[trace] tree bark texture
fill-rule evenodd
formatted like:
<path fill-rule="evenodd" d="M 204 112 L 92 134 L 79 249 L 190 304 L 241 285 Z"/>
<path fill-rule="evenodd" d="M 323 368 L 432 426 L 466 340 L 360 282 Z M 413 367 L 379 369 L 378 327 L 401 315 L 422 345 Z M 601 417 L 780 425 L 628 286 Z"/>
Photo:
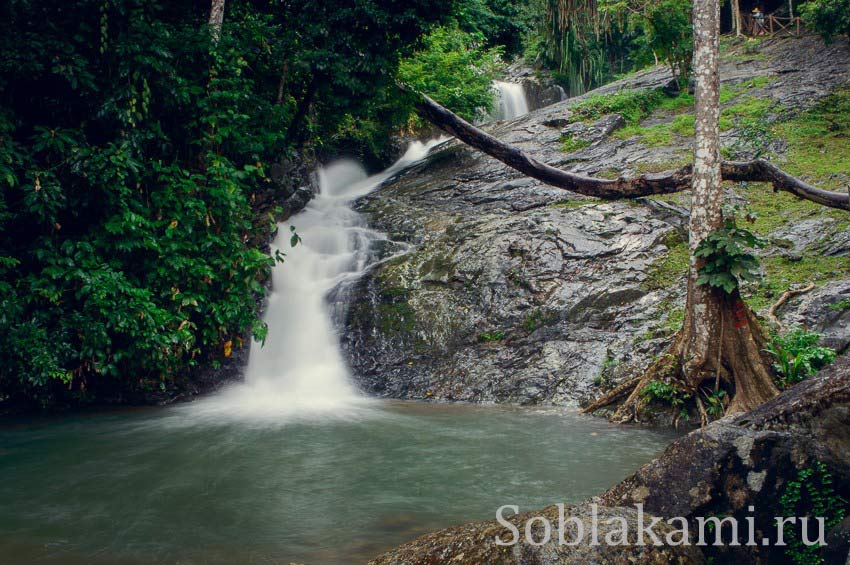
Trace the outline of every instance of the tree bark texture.
<path fill-rule="evenodd" d="M 214 41 L 217 42 L 220 38 L 223 21 L 225 4 L 225 0 L 212 0 L 209 19 L 209 24 L 212 36 Z"/>

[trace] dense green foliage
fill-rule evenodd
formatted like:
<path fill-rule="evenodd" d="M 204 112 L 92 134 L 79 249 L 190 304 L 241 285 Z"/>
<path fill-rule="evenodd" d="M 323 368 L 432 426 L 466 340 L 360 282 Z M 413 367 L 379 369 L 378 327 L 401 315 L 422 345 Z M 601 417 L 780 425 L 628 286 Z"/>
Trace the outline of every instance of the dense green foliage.
<path fill-rule="evenodd" d="M 526 1 L 502 0 L 462 0 L 457 3 L 452 16 L 460 29 L 484 38 L 484 47 L 502 47 L 508 55 L 513 55 L 521 53 L 523 48 L 523 37 L 531 25 L 534 14 Z"/>
<path fill-rule="evenodd" d="M 801 16 L 807 28 L 821 34 L 829 42 L 834 36 L 850 36 L 850 0 L 810 0 L 800 7 Z"/>
<path fill-rule="evenodd" d="M 667 62 L 675 78 L 683 87 L 690 73 L 691 62 L 693 55 L 693 37 L 691 21 L 692 4 L 691 0 L 656 0 L 650 1 L 642 0 L 634 18 L 646 33 L 642 37 L 643 54 L 650 52 Z"/>
<path fill-rule="evenodd" d="M 529 3 L 529 10 L 536 14 L 535 25 L 526 37 L 526 57 L 541 66 L 552 70 L 571 95 L 577 95 L 603 83 L 614 75 L 641 68 L 660 60 L 668 64 L 679 81 L 683 84 L 689 73 L 692 54 L 691 0 L 593 0 L 589 2 L 573 0 L 535 0 Z"/>
<path fill-rule="evenodd" d="M 528 48 L 528 56 L 533 59 L 540 65 L 557 71 L 563 78 L 562 82 L 571 95 L 580 94 L 602 81 L 606 71 L 606 62 L 603 43 L 600 36 L 599 15 L 595 1 L 589 2 L 577 2 L 573 0 L 543 0 L 536 6 L 542 16 L 532 34 L 527 38 Z"/>
<path fill-rule="evenodd" d="M 225 356 L 247 331 L 262 340 L 266 330 L 256 315 L 256 300 L 265 293 L 262 282 L 275 260 L 259 250 L 272 224 L 270 217 L 257 217 L 251 204 L 257 194 L 269 187 L 268 164 L 295 144 L 344 142 L 344 122 L 393 85 L 392 71 L 415 39 L 445 15 L 449 2 L 422 0 L 401 3 L 360 0 L 338 5 L 309 1 L 228 3 L 221 41 L 214 43 L 206 26 L 209 3 L 130 0 L 22 1 L 5 2 L 0 9 L 0 297 L 0 356 L 0 398 L 78 399 L 165 389 L 189 366 Z"/>
<path fill-rule="evenodd" d="M 465 119 L 472 121 L 483 118 L 493 104 L 493 91 L 491 84 L 502 62 L 502 49 L 498 47 L 483 48 L 483 36 L 470 34 L 455 27 L 440 27 L 426 37 L 421 50 L 401 62 L 398 74 L 399 80 L 416 90 L 427 94 Z M 414 126 L 425 126 L 411 110 L 411 119 Z"/>
<path fill-rule="evenodd" d="M 674 409 L 682 410 L 686 402 L 690 397 L 690 394 L 680 389 L 677 384 L 671 384 L 663 381 L 655 380 L 651 380 L 641 392 L 641 395 L 652 401 L 657 401 L 662 403 L 671 405 Z"/>

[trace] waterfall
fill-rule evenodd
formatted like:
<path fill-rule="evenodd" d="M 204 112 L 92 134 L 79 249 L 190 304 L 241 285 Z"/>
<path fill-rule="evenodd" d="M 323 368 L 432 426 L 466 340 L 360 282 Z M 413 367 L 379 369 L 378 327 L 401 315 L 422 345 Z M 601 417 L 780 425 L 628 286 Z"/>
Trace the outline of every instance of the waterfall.
<path fill-rule="evenodd" d="M 213 397 L 194 403 L 192 409 L 201 414 L 252 419 L 272 419 L 279 422 L 314 416 L 342 416 L 369 403 L 351 383 L 326 298 L 332 290 L 361 276 L 369 265 L 374 241 L 387 240 L 386 235 L 369 228 L 363 217 L 352 208 L 353 201 L 369 193 L 396 174 L 423 159 L 442 138 L 427 143 L 413 142 L 402 157 L 387 170 L 369 178 L 360 164 L 349 160 L 338 161 L 318 169 L 319 192 L 300 214 L 281 224 L 272 248 L 286 254 L 286 261 L 273 267 L 272 289 L 264 316 L 269 329 L 265 344 L 253 343 L 244 382 L 234 386 Z M 291 227 L 295 228 L 302 241 L 294 248 L 290 247 Z"/>
<path fill-rule="evenodd" d="M 495 111 L 495 118 L 501 120 L 509 120 L 527 114 L 529 110 L 524 88 L 521 84 L 498 81 L 494 81 L 493 85 L 497 92 L 498 96 Z"/>

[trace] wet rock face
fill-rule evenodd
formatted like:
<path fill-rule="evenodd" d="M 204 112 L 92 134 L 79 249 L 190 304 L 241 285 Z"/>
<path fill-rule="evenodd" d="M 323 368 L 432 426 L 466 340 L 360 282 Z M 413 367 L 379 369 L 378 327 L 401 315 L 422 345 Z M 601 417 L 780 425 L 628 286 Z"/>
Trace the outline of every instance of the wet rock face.
<path fill-rule="evenodd" d="M 278 162 L 272 164 L 270 168 L 271 183 L 267 189 L 259 194 L 254 207 L 263 210 L 281 207 L 280 220 L 285 220 L 303 209 L 313 197 L 317 189 L 317 182 L 314 171 L 318 164 L 314 155 L 308 153 L 304 155 L 294 153 L 280 157 Z"/>
<path fill-rule="evenodd" d="M 839 280 L 830 282 L 810 293 L 794 299 L 788 307 L 788 313 L 783 314 L 782 318 L 783 322 L 791 326 L 803 326 L 822 334 L 822 343 L 839 351 L 845 350 L 850 344 L 850 280 Z"/>
<path fill-rule="evenodd" d="M 681 320 L 685 282 L 656 268 L 676 241 L 681 243 L 687 223 L 687 209 L 679 204 L 657 200 L 600 202 L 541 184 L 453 140 L 428 159 L 357 203 L 360 211 L 368 215 L 371 224 L 407 246 L 408 252 L 393 257 L 390 253 L 360 281 L 342 330 L 342 345 L 361 388 L 378 396 L 498 402 L 574 404 L 633 374 L 663 350 Z M 551 165 L 586 174 L 631 175 L 641 173 L 641 163 L 673 163 L 691 150 L 688 146 L 647 147 L 632 139 L 613 139 L 610 134 L 625 125 L 620 116 L 606 116 L 593 123 L 569 123 L 571 101 L 564 101 L 490 128 L 491 133 Z M 722 76 L 734 84 L 760 75 L 780 76 L 756 94 L 778 98 L 794 112 L 809 106 L 831 86 L 850 77 L 850 50 L 845 46 L 824 48 L 817 39 L 800 40 L 800 49 L 765 46 L 766 59 L 727 62 Z M 839 302 L 843 287 L 829 287 L 818 293 L 824 300 L 803 304 L 804 296 L 789 302 L 782 310 L 783 319 L 828 320 L 817 327 L 838 345 L 850 342 L 846 316 L 823 305 Z M 624 88 L 661 88 L 670 81 L 667 70 L 651 70 L 599 90 L 608 93 Z M 843 61 L 843 70 L 821 71 L 817 64 L 807 65 L 800 56 Z M 845 253 L 844 231 L 833 231 L 824 243 L 835 253 Z M 586 147 L 570 153 L 561 151 L 563 136 L 584 140 Z M 785 237 L 807 238 L 805 230 Z M 823 53 L 810 53 L 817 43 Z"/>
<path fill-rule="evenodd" d="M 635 349 L 634 341 L 668 316 L 671 302 L 679 297 L 679 285 L 653 290 L 646 283 L 648 269 L 668 251 L 662 242 L 683 223 L 682 211 L 648 202 L 594 202 L 523 177 L 499 163 L 452 143 L 428 161 L 361 202 L 359 207 L 379 229 L 413 245 L 411 252 L 378 265 L 359 285 L 342 340 L 355 374 L 370 393 L 395 397 L 526 403 L 570 403 L 591 392 L 603 366 L 612 367 L 625 360 L 647 360 L 664 341 L 648 339 Z M 552 112 L 518 127 L 516 122 L 501 127 L 500 136 L 548 155 L 549 162 L 565 157 L 557 151 L 560 130 L 543 124 L 558 113 Z M 592 144 L 603 139 L 619 119 L 606 117 L 581 132 Z"/>

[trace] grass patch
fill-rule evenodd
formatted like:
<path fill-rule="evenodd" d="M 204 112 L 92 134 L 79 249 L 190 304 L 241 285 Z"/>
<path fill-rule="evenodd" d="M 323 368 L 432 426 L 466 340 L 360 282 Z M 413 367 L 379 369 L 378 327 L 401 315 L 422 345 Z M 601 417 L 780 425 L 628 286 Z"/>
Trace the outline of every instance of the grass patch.
<path fill-rule="evenodd" d="M 721 118 L 726 118 L 730 120 L 752 120 L 765 118 L 770 111 L 774 109 L 777 105 L 775 101 L 769 98 L 757 97 L 748 95 L 742 97 L 737 103 L 722 110 L 721 114 Z"/>
<path fill-rule="evenodd" d="M 593 174 L 594 177 L 609 180 L 615 180 L 621 177 L 622 175 L 621 171 L 613 168 L 607 168 L 599 171 Z"/>
<path fill-rule="evenodd" d="M 669 124 L 663 124 L 647 127 L 643 127 L 636 125 L 627 126 L 615 132 L 614 137 L 618 139 L 625 139 L 636 138 L 643 144 L 648 147 L 658 147 L 668 145 L 672 143 L 672 137 Z"/>
<path fill-rule="evenodd" d="M 756 89 L 761 88 L 775 81 L 778 78 L 774 76 L 759 76 L 743 82 L 738 87 L 745 90 L 752 90 Z"/>
<path fill-rule="evenodd" d="M 719 92 L 719 100 L 721 104 L 731 101 L 734 98 L 739 94 L 737 90 L 733 87 L 729 86 L 722 86 Z"/>
<path fill-rule="evenodd" d="M 495 342 L 503 340 L 505 336 L 505 331 L 493 331 L 491 332 L 483 332 L 478 335 L 478 342 Z"/>
<path fill-rule="evenodd" d="M 776 134 L 788 142 L 787 161 L 781 165 L 791 174 L 812 180 L 820 187 L 845 190 L 850 178 L 850 111 L 850 89 L 842 89 L 831 94 L 809 111 L 791 120 L 778 125 L 774 129 Z"/>
<path fill-rule="evenodd" d="M 823 215 L 847 218 L 847 214 L 841 211 L 829 209 L 809 201 L 799 199 L 786 192 L 774 192 L 770 184 L 760 183 L 749 183 L 746 191 L 738 191 L 748 201 L 750 209 L 755 212 L 756 218 L 750 229 L 756 234 L 764 237 L 769 235 L 777 229 L 791 222 L 798 222 L 805 219 Z"/>
<path fill-rule="evenodd" d="M 636 124 L 651 114 L 665 98 L 662 92 L 655 90 L 640 91 L 632 90 L 625 90 L 616 93 L 601 95 L 595 95 L 579 102 L 570 108 L 573 114 L 574 121 L 596 120 L 603 116 L 616 113 L 622 115 L 628 124 Z"/>
<path fill-rule="evenodd" d="M 663 161 L 654 161 L 640 162 L 635 164 L 635 170 L 638 175 L 659 173 L 672 170 L 676 170 L 692 163 L 692 159 L 689 153 L 685 153 L 678 159 Z"/>
<path fill-rule="evenodd" d="M 578 208 L 589 205 L 595 204 L 597 200 L 581 199 L 571 199 L 565 198 L 558 201 L 550 205 L 553 207 L 569 209 L 573 209 Z"/>
<path fill-rule="evenodd" d="M 656 109 L 669 112 L 677 112 L 686 109 L 692 109 L 694 106 L 694 95 L 684 92 L 675 97 L 664 97 L 658 104 Z"/>
<path fill-rule="evenodd" d="M 695 117 L 691 114 L 683 114 L 675 117 L 670 127 L 671 132 L 677 135 L 688 137 L 693 137 L 695 134 Z"/>
<path fill-rule="evenodd" d="M 764 275 L 763 279 L 751 288 L 746 288 L 748 301 L 754 310 L 759 310 L 773 304 L 783 292 L 787 291 L 791 286 L 812 283 L 820 285 L 829 281 L 844 278 L 850 276 L 850 257 L 840 257 L 818 256 L 811 254 L 804 254 L 801 260 L 793 261 L 781 256 L 766 257 L 761 260 Z"/>
<path fill-rule="evenodd" d="M 561 140 L 561 151 L 568 153 L 571 153 L 587 147 L 591 145 L 590 141 L 583 139 L 574 137 L 572 133 L 562 136 Z"/>

